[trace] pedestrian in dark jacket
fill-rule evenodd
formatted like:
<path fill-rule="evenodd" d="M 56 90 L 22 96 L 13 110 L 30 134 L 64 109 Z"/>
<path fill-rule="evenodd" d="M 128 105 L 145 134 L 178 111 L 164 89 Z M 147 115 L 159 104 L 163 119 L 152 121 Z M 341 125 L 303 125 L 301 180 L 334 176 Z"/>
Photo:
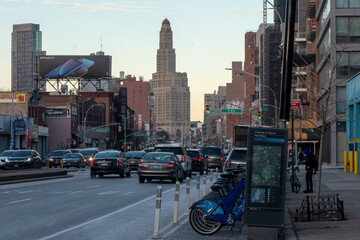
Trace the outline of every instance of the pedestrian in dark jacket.
<path fill-rule="evenodd" d="M 313 173 L 316 173 L 317 169 L 317 165 L 316 156 L 313 154 L 307 149 L 306 150 L 305 148 L 304 153 L 306 157 L 305 165 L 306 175 L 306 186 L 307 188 L 302 192 L 307 193 L 313 193 L 313 184 L 312 179 Z"/>

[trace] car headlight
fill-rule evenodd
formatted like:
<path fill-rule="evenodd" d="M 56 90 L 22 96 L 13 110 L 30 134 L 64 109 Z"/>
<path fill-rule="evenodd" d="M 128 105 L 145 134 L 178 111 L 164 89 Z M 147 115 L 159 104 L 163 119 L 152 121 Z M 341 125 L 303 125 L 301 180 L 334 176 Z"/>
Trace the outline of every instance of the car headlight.
<path fill-rule="evenodd" d="M 10 162 L 9 159 L 8 160 L 6 157 L 5 162 L 9 163 Z"/>
<path fill-rule="evenodd" d="M 52 159 L 51 157 L 50 161 L 54 161 L 53 157 Z"/>
<path fill-rule="evenodd" d="M 29 158 L 25 161 L 31 161 L 31 158 Z"/>
<path fill-rule="evenodd" d="M 93 159 L 93 157 L 89 157 L 89 161 L 92 161 Z"/>

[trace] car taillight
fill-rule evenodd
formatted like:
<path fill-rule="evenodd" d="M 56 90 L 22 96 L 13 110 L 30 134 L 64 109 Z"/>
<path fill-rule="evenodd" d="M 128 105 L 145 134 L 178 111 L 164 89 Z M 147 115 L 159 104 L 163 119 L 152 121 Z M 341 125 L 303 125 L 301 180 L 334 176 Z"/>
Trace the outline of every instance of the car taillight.
<path fill-rule="evenodd" d="M 185 156 L 183 154 L 182 159 L 183 157 L 183 161 L 185 164 Z"/>
<path fill-rule="evenodd" d="M 138 169 L 144 169 L 145 168 L 143 162 L 140 160 L 139 162 Z"/>
<path fill-rule="evenodd" d="M 95 166 L 94 165 L 93 160 L 91 160 L 91 167 Z"/>
<path fill-rule="evenodd" d="M 230 161 L 226 161 L 226 165 L 229 169 L 231 166 L 231 162 Z"/>
<path fill-rule="evenodd" d="M 197 161 L 201 162 L 202 160 L 202 158 L 194 158 L 195 161 Z"/>
<path fill-rule="evenodd" d="M 223 157 L 221 157 L 220 160 L 223 161 Z"/>
<path fill-rule="evenodd" d="M 173 163 L 169 163 L 167 167 L 165 168 L 168 169 L 173 169 L 174 168 Z"/>
<path fill-rule="evenodd" d="M 116 167 L 117 166 L 119 166 L 119 159 L 117 159 Z"/>

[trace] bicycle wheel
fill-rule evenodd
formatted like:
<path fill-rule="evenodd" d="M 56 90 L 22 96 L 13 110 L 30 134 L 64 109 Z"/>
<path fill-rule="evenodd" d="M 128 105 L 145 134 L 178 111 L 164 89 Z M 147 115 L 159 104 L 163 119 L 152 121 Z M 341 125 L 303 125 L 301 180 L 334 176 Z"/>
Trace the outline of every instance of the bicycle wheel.
<path fill-rule="evenodd" d="M 292 175 L 290 178 L 290 183 L 291 185 L 294 189 L 297 194 L 300 191 L 301 185 L 299 180 L 297 176 L 296 175 Z"/>
<path fill-rule="evenodd" d="M 220 223 L 205 219 L 206 213 L 206 212 L 202 210 L 197 208 L 193 208 L 190 212 L 189 219 L 191 227 L 198 233 L 202 235 L 210 235 L 214 234 L 220 230 L 222 226 L 222 224 Z"/>

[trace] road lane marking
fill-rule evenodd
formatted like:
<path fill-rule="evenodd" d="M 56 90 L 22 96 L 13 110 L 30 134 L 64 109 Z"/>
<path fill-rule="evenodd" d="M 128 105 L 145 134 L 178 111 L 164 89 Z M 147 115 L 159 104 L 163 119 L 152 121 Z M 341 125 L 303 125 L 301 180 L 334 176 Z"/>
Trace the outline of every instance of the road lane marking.
<path fill-rule="evenodd" d="M 22 194 L 36 192 L 40 192 L 40 190 L 30 190 L 26 191 L 18 192 L 18 194 Z"/>
<path fill-rule="evenodd" d="M 108 192 L 97 193 L 97 195 L 109 195 L 118 193 L 121 191 L 106 191 Z"/>
<path fill-rule="evenodd" d="M 101 185 L 96 185 L 87 187 L 85 188 L 89 189 L 99 187 Z"/>
<path fill-rule="evenodd" d="M 155 199 L 157 195 L 153 195 L 149 197 L 120 209 L 102 216 L 91 220 L 80 224 L 63 230 L 55 233 L 51 235 L 38 239 L 41 240 L 46 240 L 59 236 L 63 234 L 79 228 L 90 224 L 100 220 L 102 220 L 108 217 L 122 212 L 128 209 L 141 204 L 151 199 Z M 163 194 L 168 192 L 175 191 L 175 188 L 173 188 L 163 192 Z"/>
<path fill-rule="evenodd" d="M 6 192 L 0 192 L 3 194 L 7 194 L 11 192 L 9 191 L 4 191 Z"/>
<path fill-rule="evenodd" d="M 26 199 L 19 200 L 10 202 L 6 203 L 8 204 L 12 204 L 22 202 L 28 201 L 33 199 L 32 198 L 28 198 Z"/>
<path fill-rule="evenodd" d="M 85 191 L 75 191 L 73 192 L 69 192 L 68 195 L 73 194 L 81 193 Z"/>

